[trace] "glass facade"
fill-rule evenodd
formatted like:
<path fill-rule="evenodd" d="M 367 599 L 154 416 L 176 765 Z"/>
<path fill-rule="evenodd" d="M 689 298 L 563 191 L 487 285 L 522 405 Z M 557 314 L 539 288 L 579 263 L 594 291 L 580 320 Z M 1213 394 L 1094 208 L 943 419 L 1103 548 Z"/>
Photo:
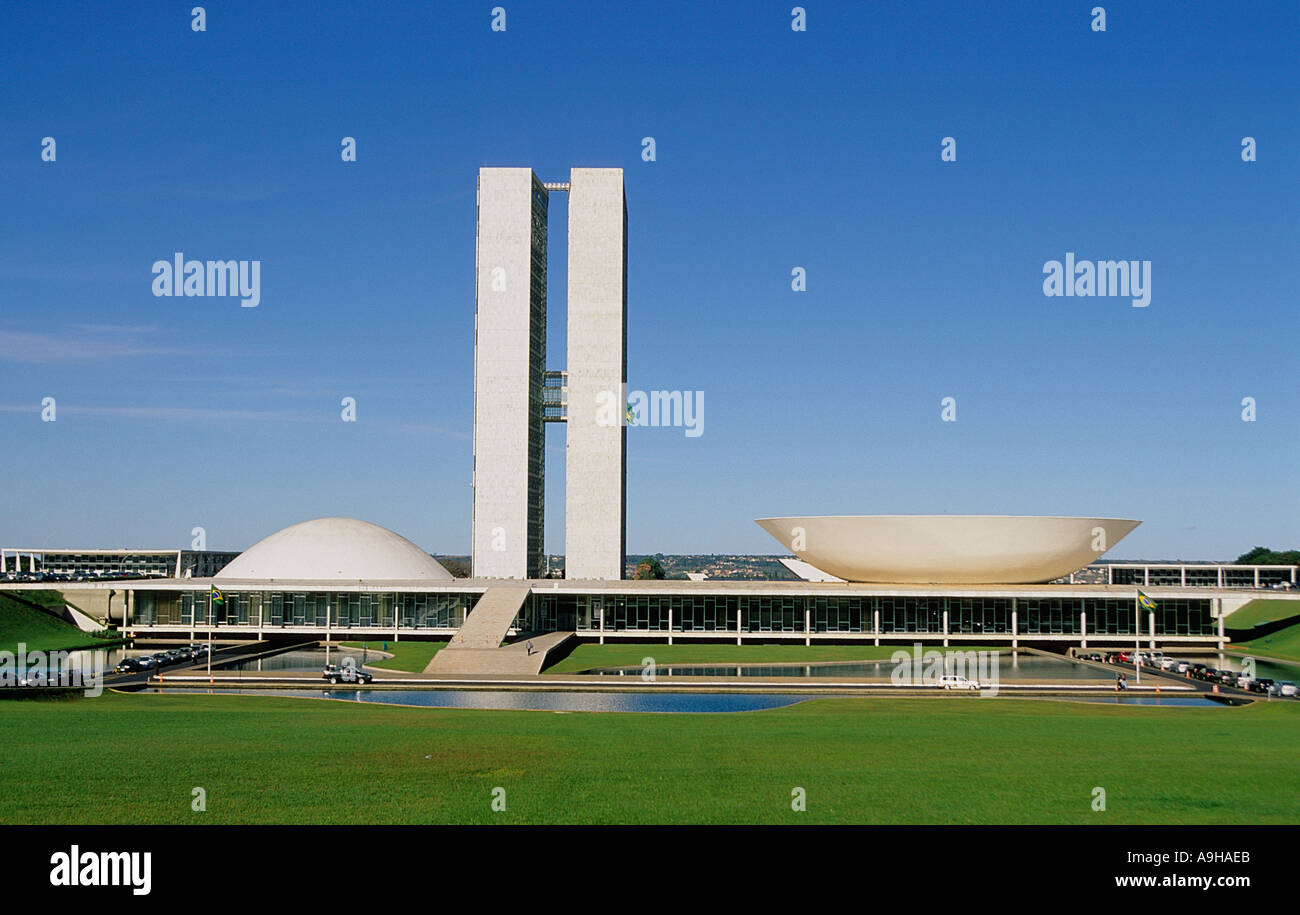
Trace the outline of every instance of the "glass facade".
<path fill-rule="evenodd" d="M 1259 587 L 1267 588 L 1274 584 L 1293 581 L 1296 568 L 1291 566 L 1238 566 L 1209 564 L 1205 565 L 1186 565 L 1111 566 L 1109 570 L 1110 582 L 1117 585 L 1156 586 L 1219 587 L 1222 574 L 1222 588 L 1255 588 L 1257 573 Z"/>
<path fill-rule="evenodd" d="M 226 607 L 219 606 L 211 618 L 214 625 L 266 629 L 289 627 L 312 627 L 344 630 L 349 628 L 456 629 L 462 625 L 465 617 L 480 595 L 475 593 L 327 592 L 302 592 L 284 591 L 248 592 L 226 591 Z M 138 626 L 164 625 L 207 626 L 209 619 L 209 591 L 136 591 L 132 620 Z"/>
<path fill-rule="evenodd" d="M 519 628 L 531 631 L 690 632 L 805 632 L 816 634 L 845 633 L 874 633 L 875 615 L 879 614 L 879 634 L 918 634 L 943 636 L 944 612 L 948 613 L 948 634 L 1011 636 L 1013 601 L 1005 597 L 924 597 L 731 594 L 659 595 L 559 594 L 532 594 L 521 613 Z M 1032 597 L 1015 600 L 1017 635 L 1083 636 L 1085 611 L 1088 635 L 1134 635 L 1135 608 L 1133 599 Z M 1156 635 L 1212 636 L 1217 630 L 1208 599 L 1162 599 L 1157 600 Z M 1143 613 L 1142 636 L 1148 635 L 1148 617 Z"/>
<path fill-rule="evenodd" d="M 176 577 L 178 566 L 183 577 L 188 570 L 191 577 L 211 577 L 240 555 L 236 552 L 185 550 L 155 552 L 135 551 L 107 552 L 51 551 L 35 554 L 35 570 L 47 573 L 72 575 L 121 574 L 136 577 Z M 31 554 L 6 552 L 3 556 L 3 572 L 31 571 L 33 565 Z"/>
<path fill-rule="evenodd" d="M 528 452 L 527 575 L 531 578 L 542 577 L 544 568 L 543 553 L 544 520 L 546 389 L 546 339 L 548 213 L 549 196 L 543 186 L 534 175 L 531 219 L 532 233 L 530 286 L 529 361 Z"/>
<path fill-rule="evenodd" d="M 1040 597 L 984 597 L 832 596 L 797 594 L 642 594 L 550 593 L 543 591 L 530 595 L 514 624 L 520 631 L 547 631 L 752 634 L 773 633 L 916 635 L 943 637 L 945 612 L 949 635 L 989 635 L 1004 641 L 1013 634 L 1012 611 L 1016 614 L 1015 634 L 1079 638 L 1086 635 L 1149 636 L 1149 615 L 1141 613 L 1141 632 L 1136 632 L 1134 600 L 1126 598 Z M 374 592 L 226 591 L 226 607 L 215 612 L 214 625 L 266 629 L 298 627 L 338 630 L 369 628 L 412 630 L 453 630 L 459 628 L 480 594 L 455 592 Z M 203 626 L 208 625 L 208 591 L 140 591 L 135 592 L 133 620 L 136 625 Z M 1209 598 L 1157 598 L 1154 633 L 1158 636 L 1214 636 L 1218 633 Z"/>

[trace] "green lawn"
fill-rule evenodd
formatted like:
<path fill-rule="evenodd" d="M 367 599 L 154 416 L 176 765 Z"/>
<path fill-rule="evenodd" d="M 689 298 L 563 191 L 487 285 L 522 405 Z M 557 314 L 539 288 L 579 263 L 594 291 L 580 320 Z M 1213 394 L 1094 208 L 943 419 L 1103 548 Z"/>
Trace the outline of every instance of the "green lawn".
<path fill-rule="evenodd" d="M 1225 626 L 1236 629 L 1245 629 L 1264 623 L 1300 615 L 1300 601 L 1277 599 L 1255 599 L 1225 617 Z"/>
<path fill-rule="evenodd" d="M 1235 642 L 1231 644 L 1231 649 L 1256 654 L 1262 657 L 1273 657 L 1282 659 L 1300 661 L 1300 624 L 1295 624 L 1263 637 L 1244 642 Z"/>
<path fill-rule="evenodd" d="M 672 645 L 608 643 L 604 645 L 585 643 L 578 646 L 566 658 L 546 669 L 545 673 L 571 673 L 598 667 L 640 666 L 644 658 L 652 657 L 659 666 L 670 664 L 725 664 L 806 663 L 887 659 L 897 650 L 912 651 L 912 644 L 875 646 L 866 644 L 838 645 L 769 644 L 765 645 L 704 644 L 686 642 Z M 979 650 L 985 646 L 952 645 L 951 650 Z M 926 645 L 923 650 L 944 650 L 938 645 Z"/>
<path fill-rule="evenodd" d="M 439 710 L 259 696 L 109 694 L 59 703 L 0 702 L 0 823 L 970 823 L 1295 823 L 1300 816 L 1300 703 L 1274 701 L 1241 708 L 1146 708 L 1007 698 L 825 698 L 771 711 L 712 715 Z M 1240 759 L 1245 752 L 1250 765 L 1235 766 L 1230 776 L 1206 760 Z M 789 799 L 795 786 L 806 790 L 807 812 L 792 812 Z M 192 788 L 205 788 L 208 810 L 191 812 Z M 1107 812 L 1091 810 L 1092 790 L 1107 790 Z M 506 789 L 507 811 L 490 811 L 495 787 Z"/>
<path fill-rule="evenodd" d="M 391 659 L 377 660 L 373 658 L 367 662 L 367 666 L 384 669 L 422 673 L 434 655 L 442 648 L 446 646 L 447 641 L 388 641 L 386 650 L 382 641 L 367 642 L 369 649 L 385 650 L 394 655 Z M 342 642 L 344 646 L 359 649 L 363 647 L 363 642 Z"/>
<path fill-rule="evenodd" d="M 76 648 L 100 644 L 101 640 L 71 624 L 14 600 L 8 592 L 0 592 L 0 650 L 16 651 L 19 643 L 25 643 L 28 651 L 46 651 Z M 61 598 L 54 592 L 21 592 L 19 596 L 47 606 L 62 606 Z"/>

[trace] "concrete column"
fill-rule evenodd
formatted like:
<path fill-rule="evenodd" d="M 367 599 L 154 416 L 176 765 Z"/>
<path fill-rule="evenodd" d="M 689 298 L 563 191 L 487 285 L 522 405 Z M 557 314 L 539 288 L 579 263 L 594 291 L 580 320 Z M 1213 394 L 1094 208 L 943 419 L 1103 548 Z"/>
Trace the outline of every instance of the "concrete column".
<path fill-rule="evenodd" d="M 1012 608 L 1011 613 L 1011 622 L 1012 648 L 1018 647 L 1018 623 L 1017 598 L 1011 597 L 1011 604 Z"/>
<path fill-rule="evenodd" d="M 1186 566 L 1180 566 L 1180 572 L 1181 584 L 1184 588 L 1186 585 Z"/>
<path fill-rule="evenodd" d="M 1082 610 L 1080 616 L 1080 625 L 1081 637 L 1080 648 L 1087 648 L 1087 617 L 1086 610 Z"/>
<path fill-rule="evenodd" d="M 949 636 L 949 611 L 946 609 L 942 611 L 943 641 L 943 646 L 948 648 L 949 644 L 948 634 Z"/>
<path fill-rule="evenodd" d="M 1114 585 L 1113 578 L 1113 566 L 1107 563 L 1107 585 Z"/>
<path fill-rule="evenodd" d="M 605 637 L 604 633 L 606 629 L 606 609 L 602 602 L 600 617 L 600 630 L 601 634 L 599 638 L 599 644 L 605 644 Z"/>
<path fill-rule="evenodd" d="M 1143 566 L 1144 583 L 1144 587 L 1150 587 L 1150 582 L 1149 580 L 1150 576 L 1150 566 Z"/>
<path fill-rule="evenodd" d="M 742 618 L 741 603 L 739 598 L 737 603 L 736 624 L 736 643 L 739 647 L 742 641 Z"/>
<path fill-rule="evenodd" d="M 1218 650 L 1223 651 L 1225 647 L 1225 627 L 1222 606 L 1222 598 L 1212 599 L 1212 608 L 1217 604 L 1218 616 L 1217 624 L 1218 634 Z"/>
<path fill-rule="evenodd" d="M 1253 572 L 1254 570 L 1254 588 L 1259 590 L 1260 584 L 1260 571 L 1258 566 L 1255 566 Z"/>
<path fill-rule="evenodd" d="M 807 646 L 811 644 L 811 640 L 810 636 L 811 632 L 811 622 L 810 618 L 811 612 L 810 607 L 806 606 L 805 609 L 805 645 Z"/>
<path fill-rule="evenodd" d="M 672 608 L 670 603 L 668 611 L 668 627 L 667 644 L 672 645 L 673 643 L 673 623 L 674 621 Z"/>
<path fill-rule="evenodd" d="M 1153 611 L 1149 611 L 1149 649 L 1154 651 L 1156 642 L 1155 638 L 1156 634 L 1156 629 L 1155 616 Z"/>
<path fill-rule="evenodd" d="M 1222 566 L 1218 566 L 1216 569 L 1217 577 L 1217 587 L 1222 589 L 1224 585 L 1224 571 Z"/>
<path fill-rule="evenodd" d="M 873 609 L 873 632 L 875 636 L 874 641 L 875 646 L 880 646 L 880 613 L 878 609 Z"/>

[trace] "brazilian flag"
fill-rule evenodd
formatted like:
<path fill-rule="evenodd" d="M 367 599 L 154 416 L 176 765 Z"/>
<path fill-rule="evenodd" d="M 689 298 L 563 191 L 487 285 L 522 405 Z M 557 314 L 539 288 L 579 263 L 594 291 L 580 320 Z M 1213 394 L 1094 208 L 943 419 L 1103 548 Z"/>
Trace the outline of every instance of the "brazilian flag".
<path fill-rule="evenodd" d="M 210 603 L 215 609 L 218 605 L 224 609 L 226 602 L 226 598 L 223 592 L 213 585 L 210 591 Z"/>
<path fill-rule="evenodd" d="M 1144 610 L 1153 611 L 1156 609 L 1156 604 L 1150 597 L 1146 595 L 1140 590 L 1137 591 L 1137 598 L 1139 607 Z"/>

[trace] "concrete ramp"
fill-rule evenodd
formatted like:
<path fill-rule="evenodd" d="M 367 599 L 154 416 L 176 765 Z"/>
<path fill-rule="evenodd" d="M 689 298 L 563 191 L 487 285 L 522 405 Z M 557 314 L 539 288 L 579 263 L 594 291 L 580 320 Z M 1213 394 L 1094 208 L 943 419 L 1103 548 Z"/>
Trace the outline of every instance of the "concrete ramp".
<path fill-rule="evenodd" d="M 572 632 L 556 632 L 521 639 L 509 645 L 496 648 L 452 648 L 450 644 L 437 653 L 426 668 L 425 673 L 444 676 L 457 675 L 478 675 L 487 676 L 510 675 L 538 675 L 546 664 L 549 655 L 576 635 Z"/>
<path fill-rule="evenodd" d="M 462 626 L 443 651 L 454 649 L 496 649 L 502 644 L 528 596 L 530 590 L 525 586 L 495 586 L 489 588 L 475 604 Z"/>
<path fill-rule="evenodd" d="M 500 647 L 528 597 L 529 587 L 504 585 L 489 587 L 468 614 L 464 623 L 445 648 L 436 653 L 424 672 L 434 674 L 457 673 L 512 673 L 525 671 L 513 669 L 519 665 L 513 655 L 494 661 L 504 649 Z"/>
<path fill-rule="evenodd" d="M 502 645 L 530 593 L 527 586 L 491 586 L 478 601 L 467 616 L 465 622 L 446 647 L 437 652 L 425 669 L 425 673 L 435 675 L 466 674 L 489 675 L 532 675 L 540 672 L 549 653 L 572 637 L 573 633 L 549 633 L 519 640 L 510 645 Z"/>

